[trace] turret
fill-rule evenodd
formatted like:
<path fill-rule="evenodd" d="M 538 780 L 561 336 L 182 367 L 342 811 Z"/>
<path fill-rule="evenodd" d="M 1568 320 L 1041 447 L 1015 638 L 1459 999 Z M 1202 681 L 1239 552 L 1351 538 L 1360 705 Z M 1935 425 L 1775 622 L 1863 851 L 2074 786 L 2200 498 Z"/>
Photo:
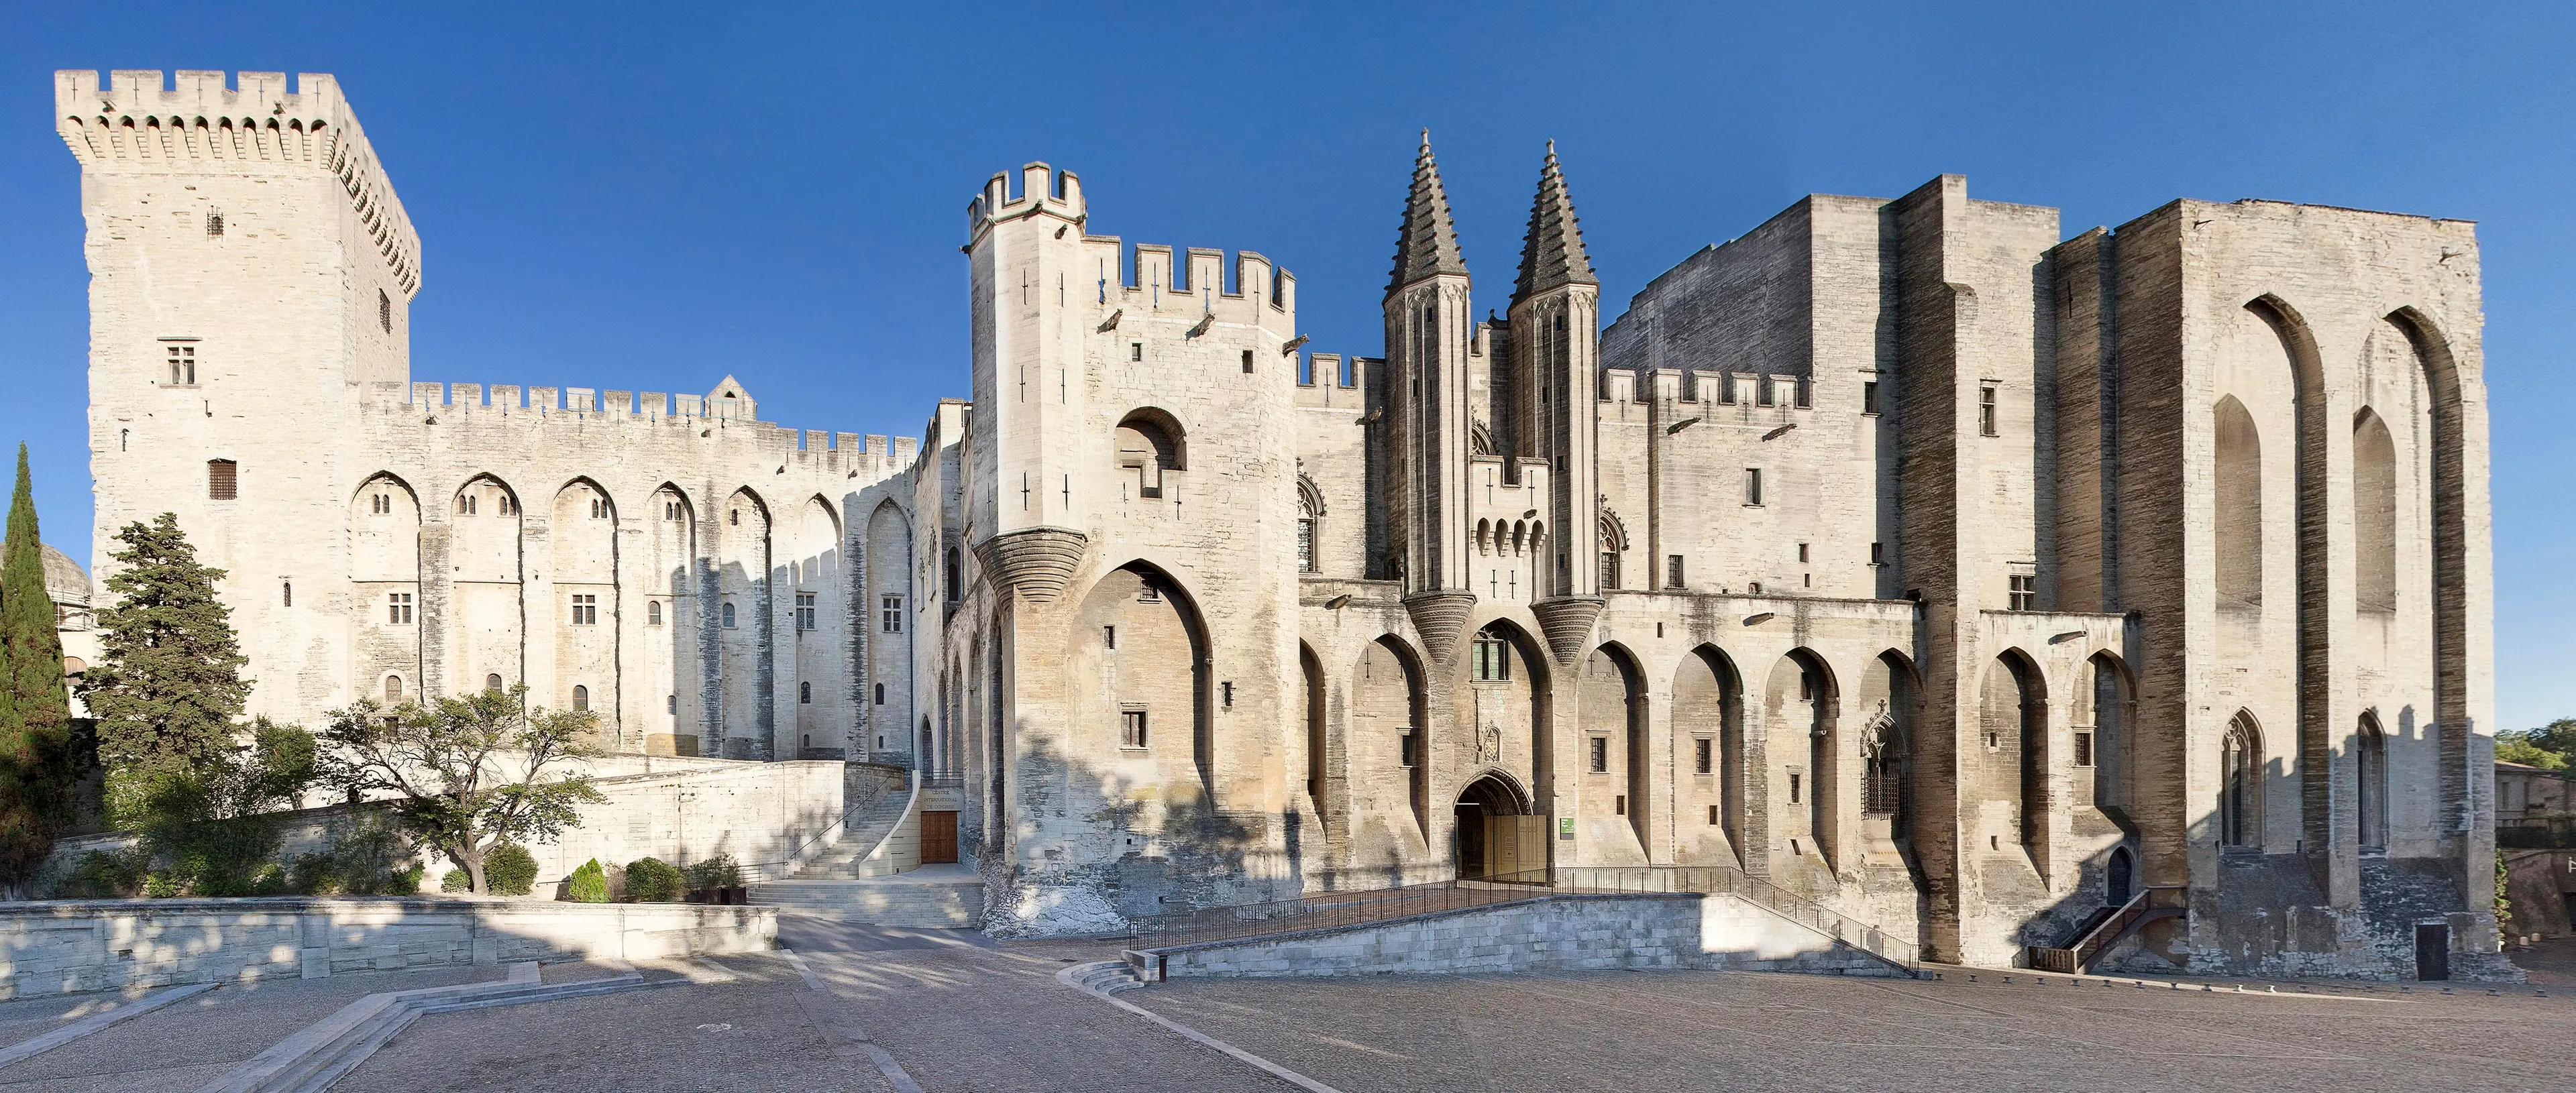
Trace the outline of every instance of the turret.
<path fill-rule="evenodd" d="M 1067 379 L 1084 375 L 1084 324 L 1076 320 L 1075 292 L 1093 290 L 1096 272 L 1084 259 L 1085 202 L 1078 177 L 1039 161 L 1022 167 L 1016 196 L 1008 172 L 995 173 L 968 208 L 972 322 L 972 407 L 967 423 L 983 465 L 968 484 L 969 522 L 978 551 L 998 582 L 1033 600 L 1050 599 L 1062 587 L 1087 540 L 1069 507 L 1080 503 L 1070 486 L 1071 460 L 1091 449 L 1083 442 L 1084 384 Z"/>
<path fill-rule="evenodd" d="M 1469 590 L 1467 515 L 1471 414 L 1467 364 L 1473 341 L 1469 275 L 1458 245 L 1451 212 L 1425 129 L 1419 149 L 1384 306 L 1387 371 L 1386 466 L 1393 468 L 1391 525 L 1402 530 L 1394 549 L 1408 608 L 1429 654 L 1446 663 L 1477 597 Z"/>
<path fill-rule="evenodd" d="M 1568 660 L 1579 651 L 1603 605 L 1596 560 L 1599 515 L 1594 421 L 1598 364 L 1598 288 L 1552 140 L 1548 143 L 1509 312 L 1514 389 L 1525 393 L 1516 407 L 1518 433 L 1553 471 L 1550 554 L 1553 574 L 1546 596 L 1533 604 L 1554 654 Z"/>

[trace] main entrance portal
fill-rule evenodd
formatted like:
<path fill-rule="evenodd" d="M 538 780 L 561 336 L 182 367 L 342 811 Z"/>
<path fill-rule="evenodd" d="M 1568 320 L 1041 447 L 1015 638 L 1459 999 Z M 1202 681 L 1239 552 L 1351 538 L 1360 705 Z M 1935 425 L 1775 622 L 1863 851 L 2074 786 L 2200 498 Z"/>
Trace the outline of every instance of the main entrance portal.
<path fill-rule="evenodd" d="M 1467 786 L 1455 805 L 1455 856 L 1457 877 L 1545 882 L 1548 868 L 1546 817 L 1534 815 L 1516 788 L 1495 775 L 1488 775 Z"/>

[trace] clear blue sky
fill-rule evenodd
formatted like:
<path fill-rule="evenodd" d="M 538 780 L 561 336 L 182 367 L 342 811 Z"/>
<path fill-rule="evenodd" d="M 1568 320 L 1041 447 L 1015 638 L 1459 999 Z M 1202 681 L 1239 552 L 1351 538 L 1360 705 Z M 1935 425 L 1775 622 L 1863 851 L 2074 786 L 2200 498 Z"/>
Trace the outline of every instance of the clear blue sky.
<path fill-rule="evenodd" d="M 1083 174 L 1098 230 L 1138 241 L 1260 250 L 1296 271 L 1313 350 L 1376 353 L 1379 304 L 1417 129 L 1431 127 L 1484 303 L 1504 302 L 1544 140 L 1558 140 L 1612 316 L 1644 281 L 1701 246 L 1737 235 L 1809 191 L 1895 196 L 1943 171 L 1966 174 L 1973 196 L 2060 207 L 2067 232 L 2124 221 L 2176 197 L 2284 199 L 2480 221 L 2493 427 L 2498 691 L 2501 728 L 2576 715 L 2576 586 L 2565 570 L 2576 522 L 2557 494 L 2576 453 L 2567 347 L 2576 327 L 2576 142 L 2570 138 L 2572 9 L 2360 4 L 1638 6 L 1598 14 L 1572 4 L 1063 6 L 635 4 L 580 15 L 549 4 L 16 4 L 0 37 L 0 355 L 17 435 L 32 445 L 46 538 L 87 561 L 85 283 L 75 165 L 51 128 L 51 72 L 59 67 L 331 71 L 350 95 L 424 240 L 424 288 L 413 313 L 415 379 L 702 392 L 736 372 L 774 420 L 796 427 L 915 435 L 934 397 L 967 394 L 962 208 L 985 176 L 1039 158 Z"/>

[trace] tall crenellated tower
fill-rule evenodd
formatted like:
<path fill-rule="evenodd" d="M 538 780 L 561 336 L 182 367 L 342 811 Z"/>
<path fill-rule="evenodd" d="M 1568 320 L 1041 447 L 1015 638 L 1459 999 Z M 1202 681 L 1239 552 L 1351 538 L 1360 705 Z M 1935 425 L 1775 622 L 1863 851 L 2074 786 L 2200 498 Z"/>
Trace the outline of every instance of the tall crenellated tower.
<path fill-rule="evenodd" d="M 1389 521 L 1397 530 L 1404 603 L 1432 657 L 1446 663 L 1476 599 L 1468 577 L 1469 538 L 1465 531 L 1471 413 L 1468 362 L 1473 336 L 1469 278 L 1428 136 L 1424 129 L 1384 305 L 1386 365 L 1386 445 L 1392 474 Z"/>
<path fill-rule="evenodd" d="M 229 571 L 222 590 L 259 676 L 249 710 L 283 715 L 346 701 L 348 568 L 345 535 L 316 535 L 313 529 L 345 526 L 354 477 L 375 468 L 348 468 L 360 392 L 399 391 L 408 379 L 407 308 L 420 283 L 420 241 L 333 77 L 302 73 L 292 93 L 285 73 L 194 71 L 116 71 L 104 88 L 93 70 L 56 73 L 56 127 L 80 163 L 91 287 L 90 417 L 96 501 L 94 563 L 103 579 L 119 526 L 174 511 L 207 563 Z"/>
<path fill-rule="evenodd" d="M 1604 605 L 1594 550 L 1599 501 L 1594 407 L 1599 367 L 1598 282 L 1589 263 L 1572 202 L 1551 140 L 1544 160 L 1509 312 L 1514 387 L 1529 394 L 1518 400 L 1516 429 L 1548 462 L 1553 479 L 1550 544 L 1552 581 L 1533 606 L 1552 650 L 1563 660 L 1578 652 Z"/>
<path fill-rule="evenodd" d="M 1086 207 L 1078 176 L 1035 161 L 1021 168 L 1021 192 L 1014 198 L 1007 173 L 996 173 L 970 205 L 967 248 L 971 262 L 973 441 L 984 465 L 969 487 L 968 510 L 976 548 L 1015 583 L 1026 575 L 1039 595 L 1049 595 L 1068 577 L 1087 540 L 1069 508 L 1074 502 L 1067 463 L 1085 450 L 1088 384 L 1072 381 L 1084 376 L 1084 327 L 1072 294 L 1079 287 L 1094 306 L 1106 288 L 1082 260 Z"/>

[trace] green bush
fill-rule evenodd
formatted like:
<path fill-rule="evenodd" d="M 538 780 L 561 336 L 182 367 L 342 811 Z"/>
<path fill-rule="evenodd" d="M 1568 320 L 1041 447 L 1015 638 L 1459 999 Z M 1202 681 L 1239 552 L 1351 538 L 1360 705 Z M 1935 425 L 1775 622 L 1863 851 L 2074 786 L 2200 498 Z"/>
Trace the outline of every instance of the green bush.
<path fill-rule="evenodd" d="M 524 896 L 531 892 L 537 871 L 532 855 L 524 848 L 514 843 L 503 842 L 496 845 L 487 854 L 485 860 L 485 879 L 491 895 Z"/>
<path fill-rule="evenodd" d="M 573 872 L 567 882 L 567 899 L 572 902 L 593 903 L 610 903 L 609 888 L 605 872 L 600 862 L 594 857 Z"/>
<path fill-rule="evenodd" d="M 335 829 L 329 872 L 341 893 L 353 895 L 408 895 L 417 892 L 424 867 L 414 859 L 414 849 L 387 817 L 369 814 L 344 823 Z"/>
<path fill-rule="evenodd" d="M 688 889 L 705 889 L 743 886 L 742 872 L 730 855 L 721 854 L 692 864 L 684 869 Z"/>
<path fill-rule="evenodd" d="M 310 852 L 297 855 L 286 865 L 287 883 L 295 893 L 309 895 L 328 895 L 341 893 L 341 880 L 333 854 Z"/>
<path fill-rule="evenodd" d="M 625 871 L 626 899 L 631 902 L 679 902 L 685 894 L 686 880 L 679 869 L 656 858 L 647 857 L 628 864 Z"/>
<path fill-rule="evenodd" d="M 156 870 L 146 874 L 143 885 L 143 894 L 146 898 L 157 899 L 176 898 L 185 893 L 186 879 L 172 872 Z"/>
<path fill-rule="evenodd" d="M 55 886 L 54 893 L 58 898 L 87 899 L 133 898 L 142 894 L 149 867 L 148 854 L 138 849 L 125 851 L 92 851 L 85 853 Z"/>
<path fill-rule="evenodd" d="M 460 867 L 451 869 L 443 875 L 440 888 L 443 893 L 465 893 L 471 891 L 471 877 L 466 869 Z"/>

